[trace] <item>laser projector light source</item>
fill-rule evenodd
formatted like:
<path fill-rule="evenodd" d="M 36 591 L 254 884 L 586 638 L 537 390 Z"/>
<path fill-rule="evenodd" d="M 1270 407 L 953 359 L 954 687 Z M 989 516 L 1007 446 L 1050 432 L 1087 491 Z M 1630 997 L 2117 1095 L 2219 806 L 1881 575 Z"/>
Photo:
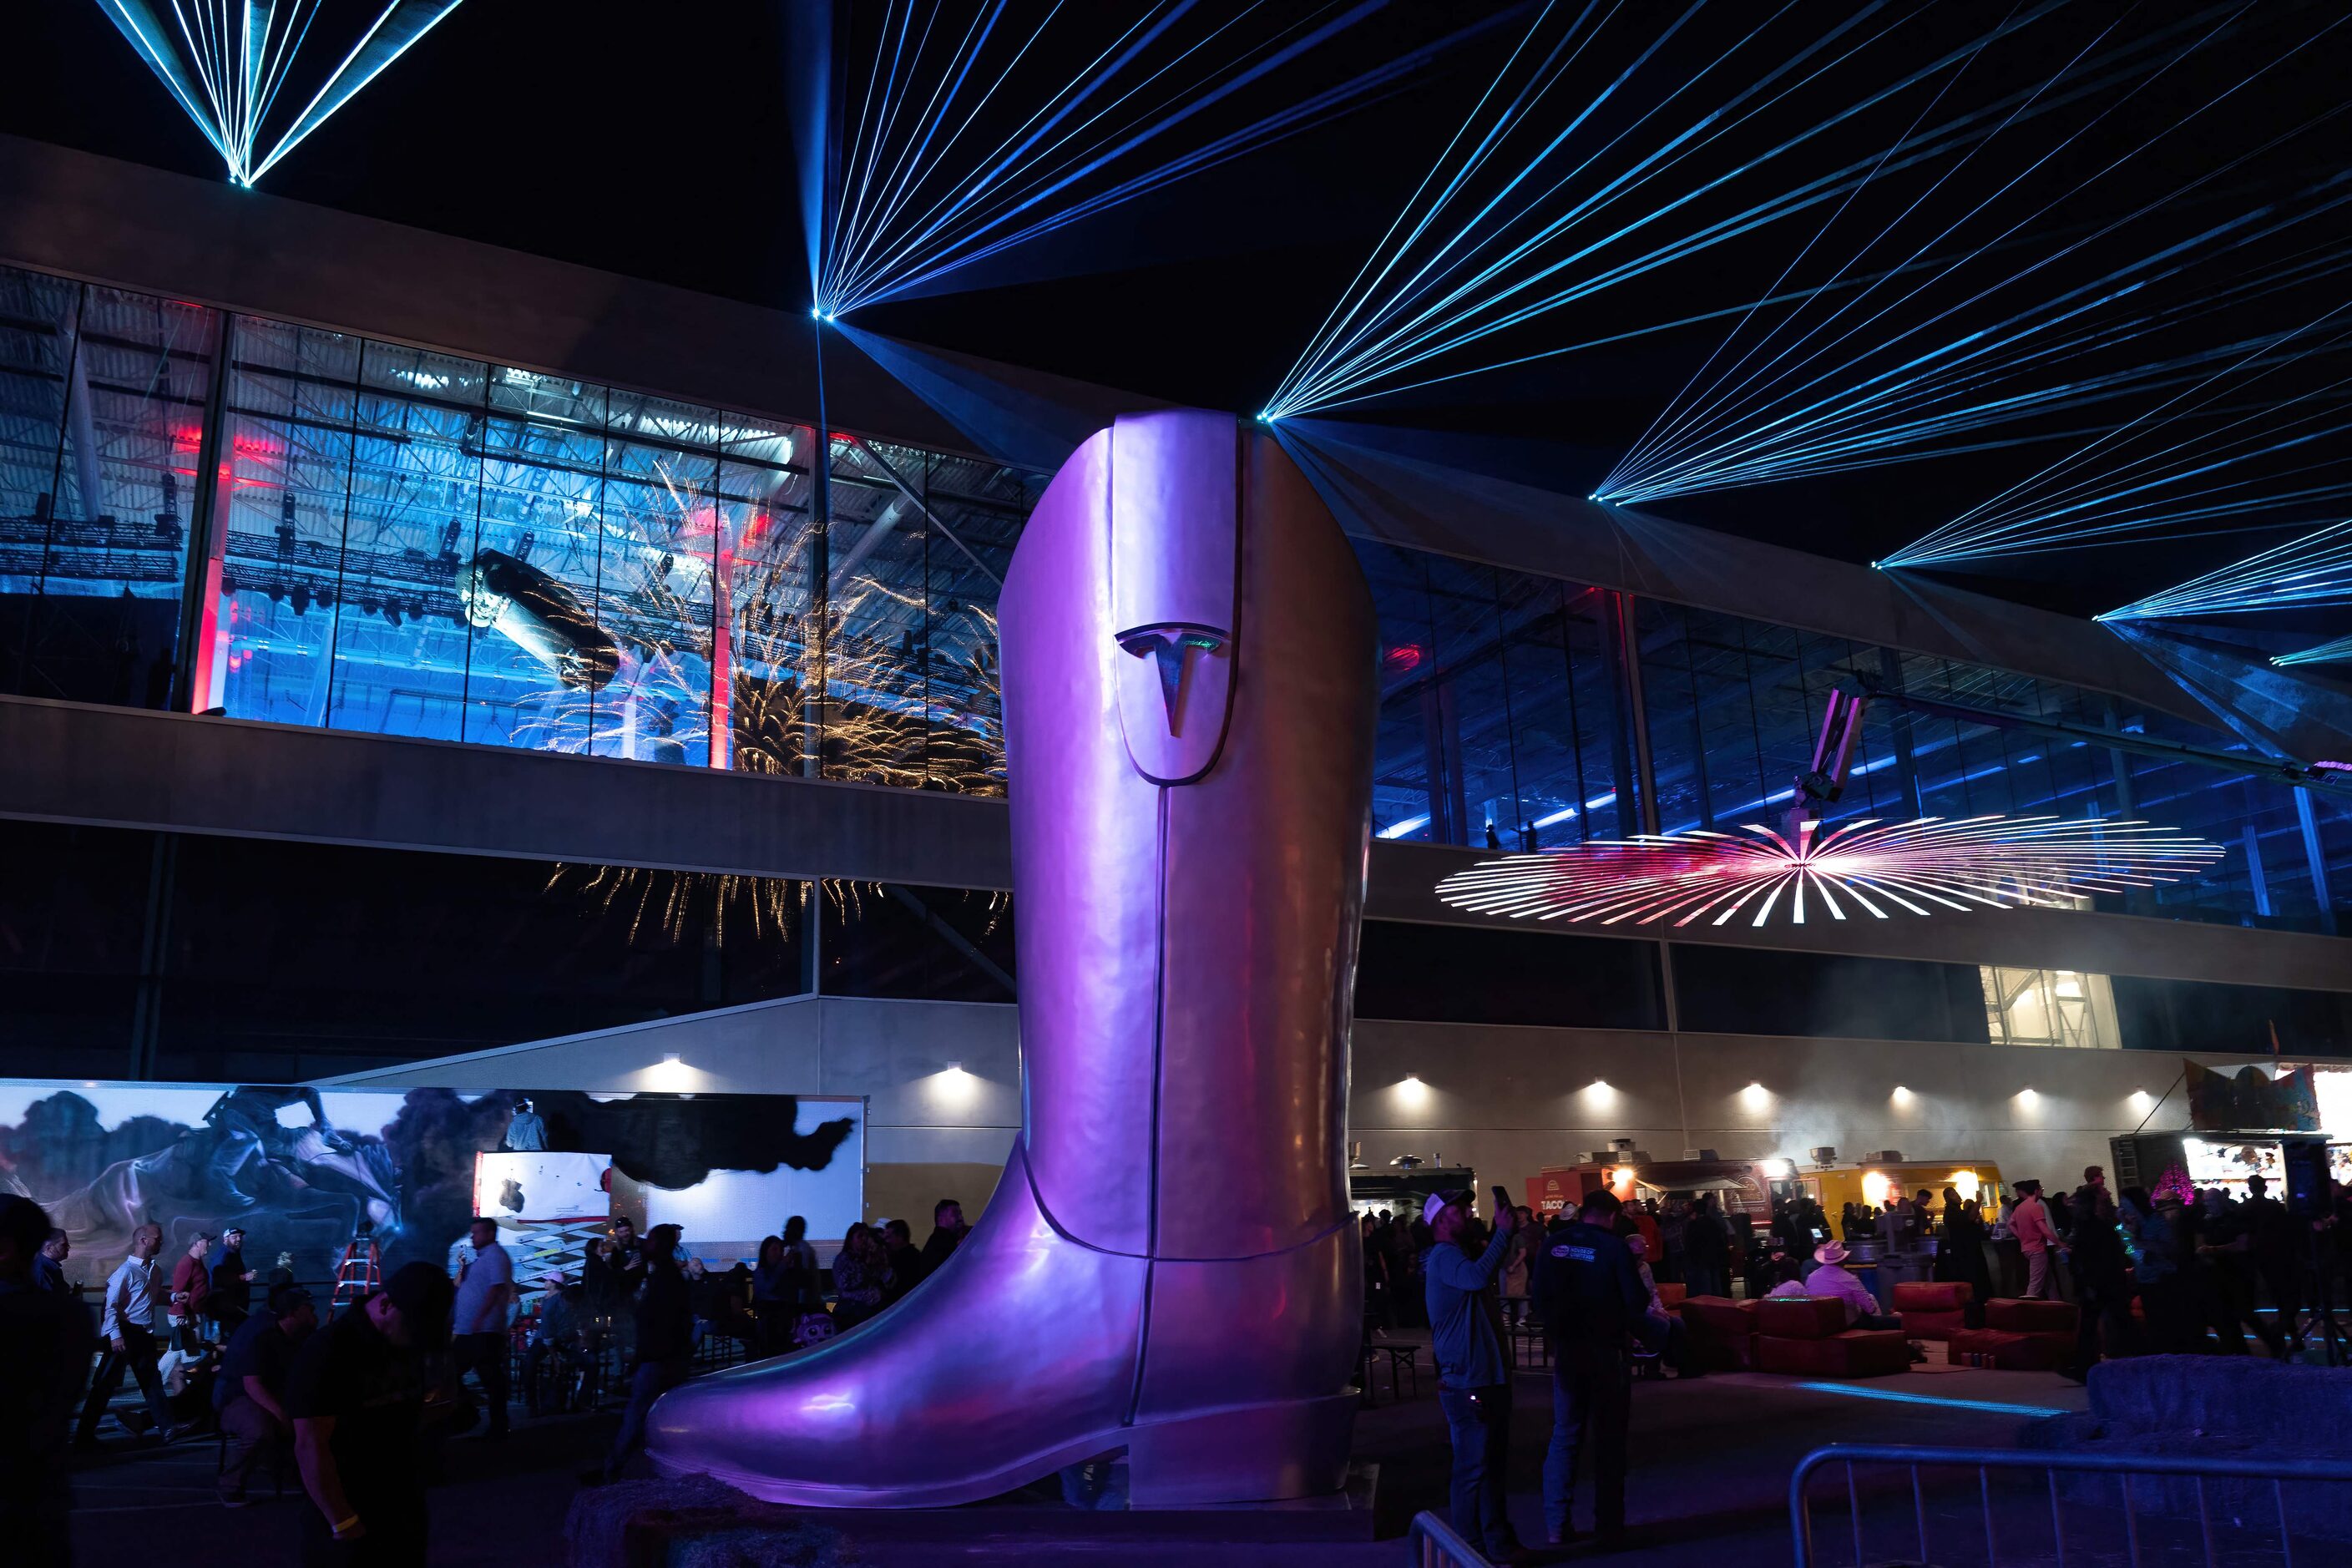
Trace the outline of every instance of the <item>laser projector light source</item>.
<path fill-rule="evenodd" d="M 231 184 L 247 189 L 457 8 L 461 0 L 369 0 L 363 4 L 331 5 L 324 0 L 248 0 L 236 5 L 228 0 L 98 0 L 102 10 L 223 160 Z"/>
<path fill-rule="evenodd" d="M 1994 815 L 1958 819 L 1928 817 L 1895 825 L 1863 818 L 1825 827 L 1810 818 L 1784 830 L 1749 823 L 1738 834 L 1706 830 L 1600 841 L 1483 862 L 1442 880 L 1436 891 L 1448 905 L 1484 913 L 1576 923 L 1724 925 L 1738 918 L 1759 928 L 1778 918 L 1802 924 L 1811 906 L 1842 921 L 1852 909 L 1881 920 L 1896 910 L 1916 915 L 2028 905 L 2063 906 L 2084 893 L 2134 890 L 2194 875 L 2225 853 L 2212 843 L 2145 822 Z"/>

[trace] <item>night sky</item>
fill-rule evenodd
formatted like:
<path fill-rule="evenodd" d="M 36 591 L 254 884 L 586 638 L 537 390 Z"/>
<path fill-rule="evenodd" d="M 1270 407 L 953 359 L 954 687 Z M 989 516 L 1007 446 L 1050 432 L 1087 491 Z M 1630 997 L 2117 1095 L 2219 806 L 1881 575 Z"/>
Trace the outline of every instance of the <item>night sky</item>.
<path fill-rule="evenodd" d="M 1858 194 L 1662 267 L 1499 334 L 1458 366 L 1633 331 L 1640 336 L 1349 408 L 1347 418 L 1457 433 L 1463 461 L 1582 495 L 1721 349 L 1742 303 L 1916 255 L 1938 280 L 1849 329 L 1888 365 L 1938 311 L 1948 336 L 2260 209 L 2322 205 L 2352 150 L 2339 96 L 2352 37 L 2336 5 L 1633 5 L 1591 40 L 1559 89 L 1529 110 L 1506 148 L 1528 147 L 1582 115 L 1569 151 L 1594 150 L 1596 178 L 1697 119 L 1842 24 L 1867 49 L 1821 51 L 1780 80 L 1753 120 L 1613 216 L 1661 237 L 1698 226 L 1887 147 L 1917 125 L 2025 98 L 2037 110 L 1978 148 L 1878 175 Z M 809 292 L 792 142 L 799 66 L 782 4 L 470 0 L 261 182 L 275 194 L 752 301 L 805 310 Z M 1497 16 L 1368 107 L 1066 228 L 958 277 L 954 291 L 875 304 L 855 317 L 866 328 L 1213 407 L 1258 408 L 1517 44 L 1557 37 L 1586 7 L 1393 0 L 1158 142 L 1175 152 Z M 2177 394 L 2186 383 L 2002 428 L 2000 447 L 1646 503 L 1654 512 L 1853 560 L 1872 560 Z M 214 179 L 221 163 L 90 0 L 30 0 L 11 8 L 0 63 L 0 129 Z M 2193 242 L 2175 277 L 2143 292 L 2182 319 L 2128 342 L 2095 347 L 2052 375 L 2078 377 L 2321 323 L 2294 346 L 2324 343 L 2349 277 L 2322 264 L 2352 242 L 2351 204 L 2200 268 Z M 2077 613 L 2100 610 L 2346 515 L 2352 448 L 2338 437 L 2270 458 L 2277 486 L 2324 493 L 2166 540 L 1998 560 L 1955 581 Z M 2281 405 L 2306 412 L 2345 403 L 2351 350 L 2313 353 L 2221 393 L 2185 439 Z M 1036 91 L 1079 70 L 1136 8 L 1104 4 L 1042 33 L 989 110 L 1027 112 Z M 1229 43 L 1342 11 L 1313 0 L 1271 0 L 1253 12 L 1209 4 L 1169 36 L 1233 21 Z M 2226 310 L 2183 310 L 2256 266 L 2309 252 L 2314 270 Z M 1855 109 L 1877 86 L 2021 16 L 2032 24 L 1916 88 Z M 861 87 L 887 13 L 877 0 L 856 7 L 843 79 Z M 2130 58 L 2063 104 L 2045 84 L 2069 58 L 2107 51 Z M 1817 126 L 1765 176 L 1738 173 L 1741 158 Z M 1013 0 L 1005 28 L 1034 29 L 1040 0 Z M 1711 310 L 1736 312 L 1668 332 L 1640 330 Z M 1497 158 L 1480 199 L 1526 162 Z"/>

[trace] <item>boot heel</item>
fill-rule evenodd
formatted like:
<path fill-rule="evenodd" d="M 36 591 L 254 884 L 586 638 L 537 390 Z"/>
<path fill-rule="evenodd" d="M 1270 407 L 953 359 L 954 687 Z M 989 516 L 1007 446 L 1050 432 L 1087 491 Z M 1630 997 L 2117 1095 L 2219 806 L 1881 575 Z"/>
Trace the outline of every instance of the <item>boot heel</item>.
<path fill-rule="evenodd" d="M 1139 1508 L 1167 1508 L 1280 1500 L 1339 1491 L 1345 1484 L 1358 1396 L 1353 1391 L 1322 1398 L 1227 1408 L 1155 1421 L 1131 1428 L 1128 1439 L 1130 1505 Z"/>

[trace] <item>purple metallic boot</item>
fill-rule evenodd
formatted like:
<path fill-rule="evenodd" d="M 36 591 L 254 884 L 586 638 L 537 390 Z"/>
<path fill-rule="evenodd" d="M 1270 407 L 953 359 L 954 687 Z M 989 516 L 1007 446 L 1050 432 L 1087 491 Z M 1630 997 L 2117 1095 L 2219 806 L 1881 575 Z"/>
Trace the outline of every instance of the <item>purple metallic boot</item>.
<path fill-rule="evenodd" d="M 1255 1500 L 1334 1491 L 1344 1483 L 1356 1397 L 1350 1384 L 1361 1331 L 1360 1240 L 1347 1205 L 1345 1135 L 1349 1024 L 1368 840 L 1375 700 L 1375 614 L 1352 552 L 1317 494 L 1276 442 L 1222 416 L 1185 412 L 1128 417 L 1086 442 L 1053 479 L 1014 554 L 1001 606 L 1025 1095 L 1024 1128 L 975 1233 L 910 1298 L 848 1334 L 797 1354 L 697 1380 L 659 1401 L 648 1447 L 665 1473 L 705 1472 L 767 1500 L 817 1506 L 939 1506 L 991 1497 L 1082 1460 L 1124 1452 L 1136 1506 Z"/>

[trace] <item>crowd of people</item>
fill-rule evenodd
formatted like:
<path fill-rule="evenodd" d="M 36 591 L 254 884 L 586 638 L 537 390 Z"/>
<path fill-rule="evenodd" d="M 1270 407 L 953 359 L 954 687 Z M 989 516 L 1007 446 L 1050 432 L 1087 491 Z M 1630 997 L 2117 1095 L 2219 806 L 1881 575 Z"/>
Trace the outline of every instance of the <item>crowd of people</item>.
<path fill-rule="evenodd" d="M 1399 1220 L 1385 1211 L 1362 1217 L 1368 1322 L 1376 1332 L 1410 1321 L 1416 1300 L 1430 1331 L 1453 1450 L 1452 1523 L 1497 1561 L 1522 1551 L 1503 1510 L 1512 1413 L 1512 1331 L 1539 1332 L 1548 1343 L 1553 1386 L 1552 1428 L 1543 1472 L 1544 1516 L 1553 1542 L 1575 1537 L 1571 1503 L 1580 1469 L 1592 1474 L 1592 1529 L 1604 1542 L 1622 1530 L 1626 1433 L 1633 1366 L 1646 1359 L 1685 1378 L 1701 1373 L 1685 1352 L 1679 1318 L 1659 1305 L 1658 1280 L 1681 1282 L 1688 1295 L 1725 1295 L 1736 1271 L 1746 1295 L 1825 1298 L 1843 1301 L 1848 1328 L 1901 1329 L 1902 1321 L 1853 1268 L 1862 1243 L 1876 1241 L 1878 1253 L 1927 1257 L 1933 1279 L 1969 1283 L 1972 1323 L 1997 1296 L 2073 1300 L 2081 1308 L 2071 1375 L 2081 1381 L 2100 1359 L 2151 1352 L 2246 1354 L 2249 1330 L 2276 1359 L 2298 1354 L 2351 1257 L 2352 1199 L 2325 1215 L 2294 1214 L 2256 1174 L 2241 1200 L 2220 1189 L 2109 1192 L 2102 1167 L 2090 1166 L 2072 1194 L 2044 1194 L 2040 1181 L 2021 1181 L 1991 1209 L 1952 1188 L 1893 1193 L 1885 1205 L 1844 1204 L 1836 1225 L 1810 1195 L 1774 1201 L 1763 1224 L 1704 1197 L 1622 1201 L 1603 1188 L 1546 1223 L 1495 1187 L 1497 1222 L 1490 1228 L 1474 1213 L 1468 1191 L 1433 1194 L 1420 1215 Z"/>
<path fill-rule="evenodd" d="M 615 1220 L 566 1268 L 545 1271 L 528 1310 L 497 1223 L 477 1216 L 453 1266 L 409 1262 L 331 1314 L 288 1271 L 248 1268 L 240 1230 L 196 1237 L 168 1264 L 161 1226 L 142 1224 L 93 1304 L 67 1280 L 70 1238 L 30 1199 L 0 1194 L 0 1538 L 28 1568 L 68 1563 L 71 1453 L 92 1447 L 126 1375 L 136 1380 L 144 1409 L 113 1412 L 118 1426 L 153 1445 L 217 1432 L 225 1448 L 215 1485 L 224 1507 L 246 1507 L 256 1474 L 293 1468 L 301 1482 L 305 1562 L 422 1564 L 427 1557 L 425 1487 L 440 1442 L 478 1428 L 485 1441 L 504 1440 L 510 1426 L 509 1359 L 522 1352 L 525 1407 L 534 1415 L 597 1404 L 603 1366 L 617 1358 L 625 1394 L 619 1428 L 589 1483 L 617 1479 L 639 1452 L 653 1404 L 690 1373 L 698 1347 L 713 1333 L 736 1337 L 753 1357 L 801 1348 L 881 1314 L 946 1262 L 969 1233 L 960 1203 L 943 1198 L 919 1250 L 905 1221 L 850 1227 L 826 1280 L 800 1216 L 761 1243 L 757 1261 L 718 1269 L 686 1253 L 679 1226 Z"/>
<path fill-rule="evenodd" d="M 2249 1332 L 2275 1358 L 2301 1353 L 2323 1292 L 2335 1299 L 2348 1261 L 2341 1245 L 2352 1233 L 2336 1214 L 2300 1215 L 2291 1211 L 2259 1173 L 2249 1177 L 2242 1200 L 2220 1187 L 2109 1188 L 2102 1166 L 2089 1166 L 2073 1193 L 2046 1192 L 2039 1180 L 2020 1180 L 1991 1209 L 1952 1188 L 1892 1194 L 1885 1205 L 1844 1205 L 1836 1229 L 1845 1245 L 1875 1237 L 1885 1249 L 1931 1255 L 1931 1279 L 1968 1283 L 1976 1307 L 1994 1298 L 2070 1300 L 2081 1307 L 2078 1349 L 2068 1373 L 2080 1380 L 2099 1359 L 2146 1352 L 2244 1354 Z M 1809 1279 L 1830 1231 L 1817 1204 L 1776 1204 L 1759 1269 L 1766 1289 L 1789 1277 Z"/>

